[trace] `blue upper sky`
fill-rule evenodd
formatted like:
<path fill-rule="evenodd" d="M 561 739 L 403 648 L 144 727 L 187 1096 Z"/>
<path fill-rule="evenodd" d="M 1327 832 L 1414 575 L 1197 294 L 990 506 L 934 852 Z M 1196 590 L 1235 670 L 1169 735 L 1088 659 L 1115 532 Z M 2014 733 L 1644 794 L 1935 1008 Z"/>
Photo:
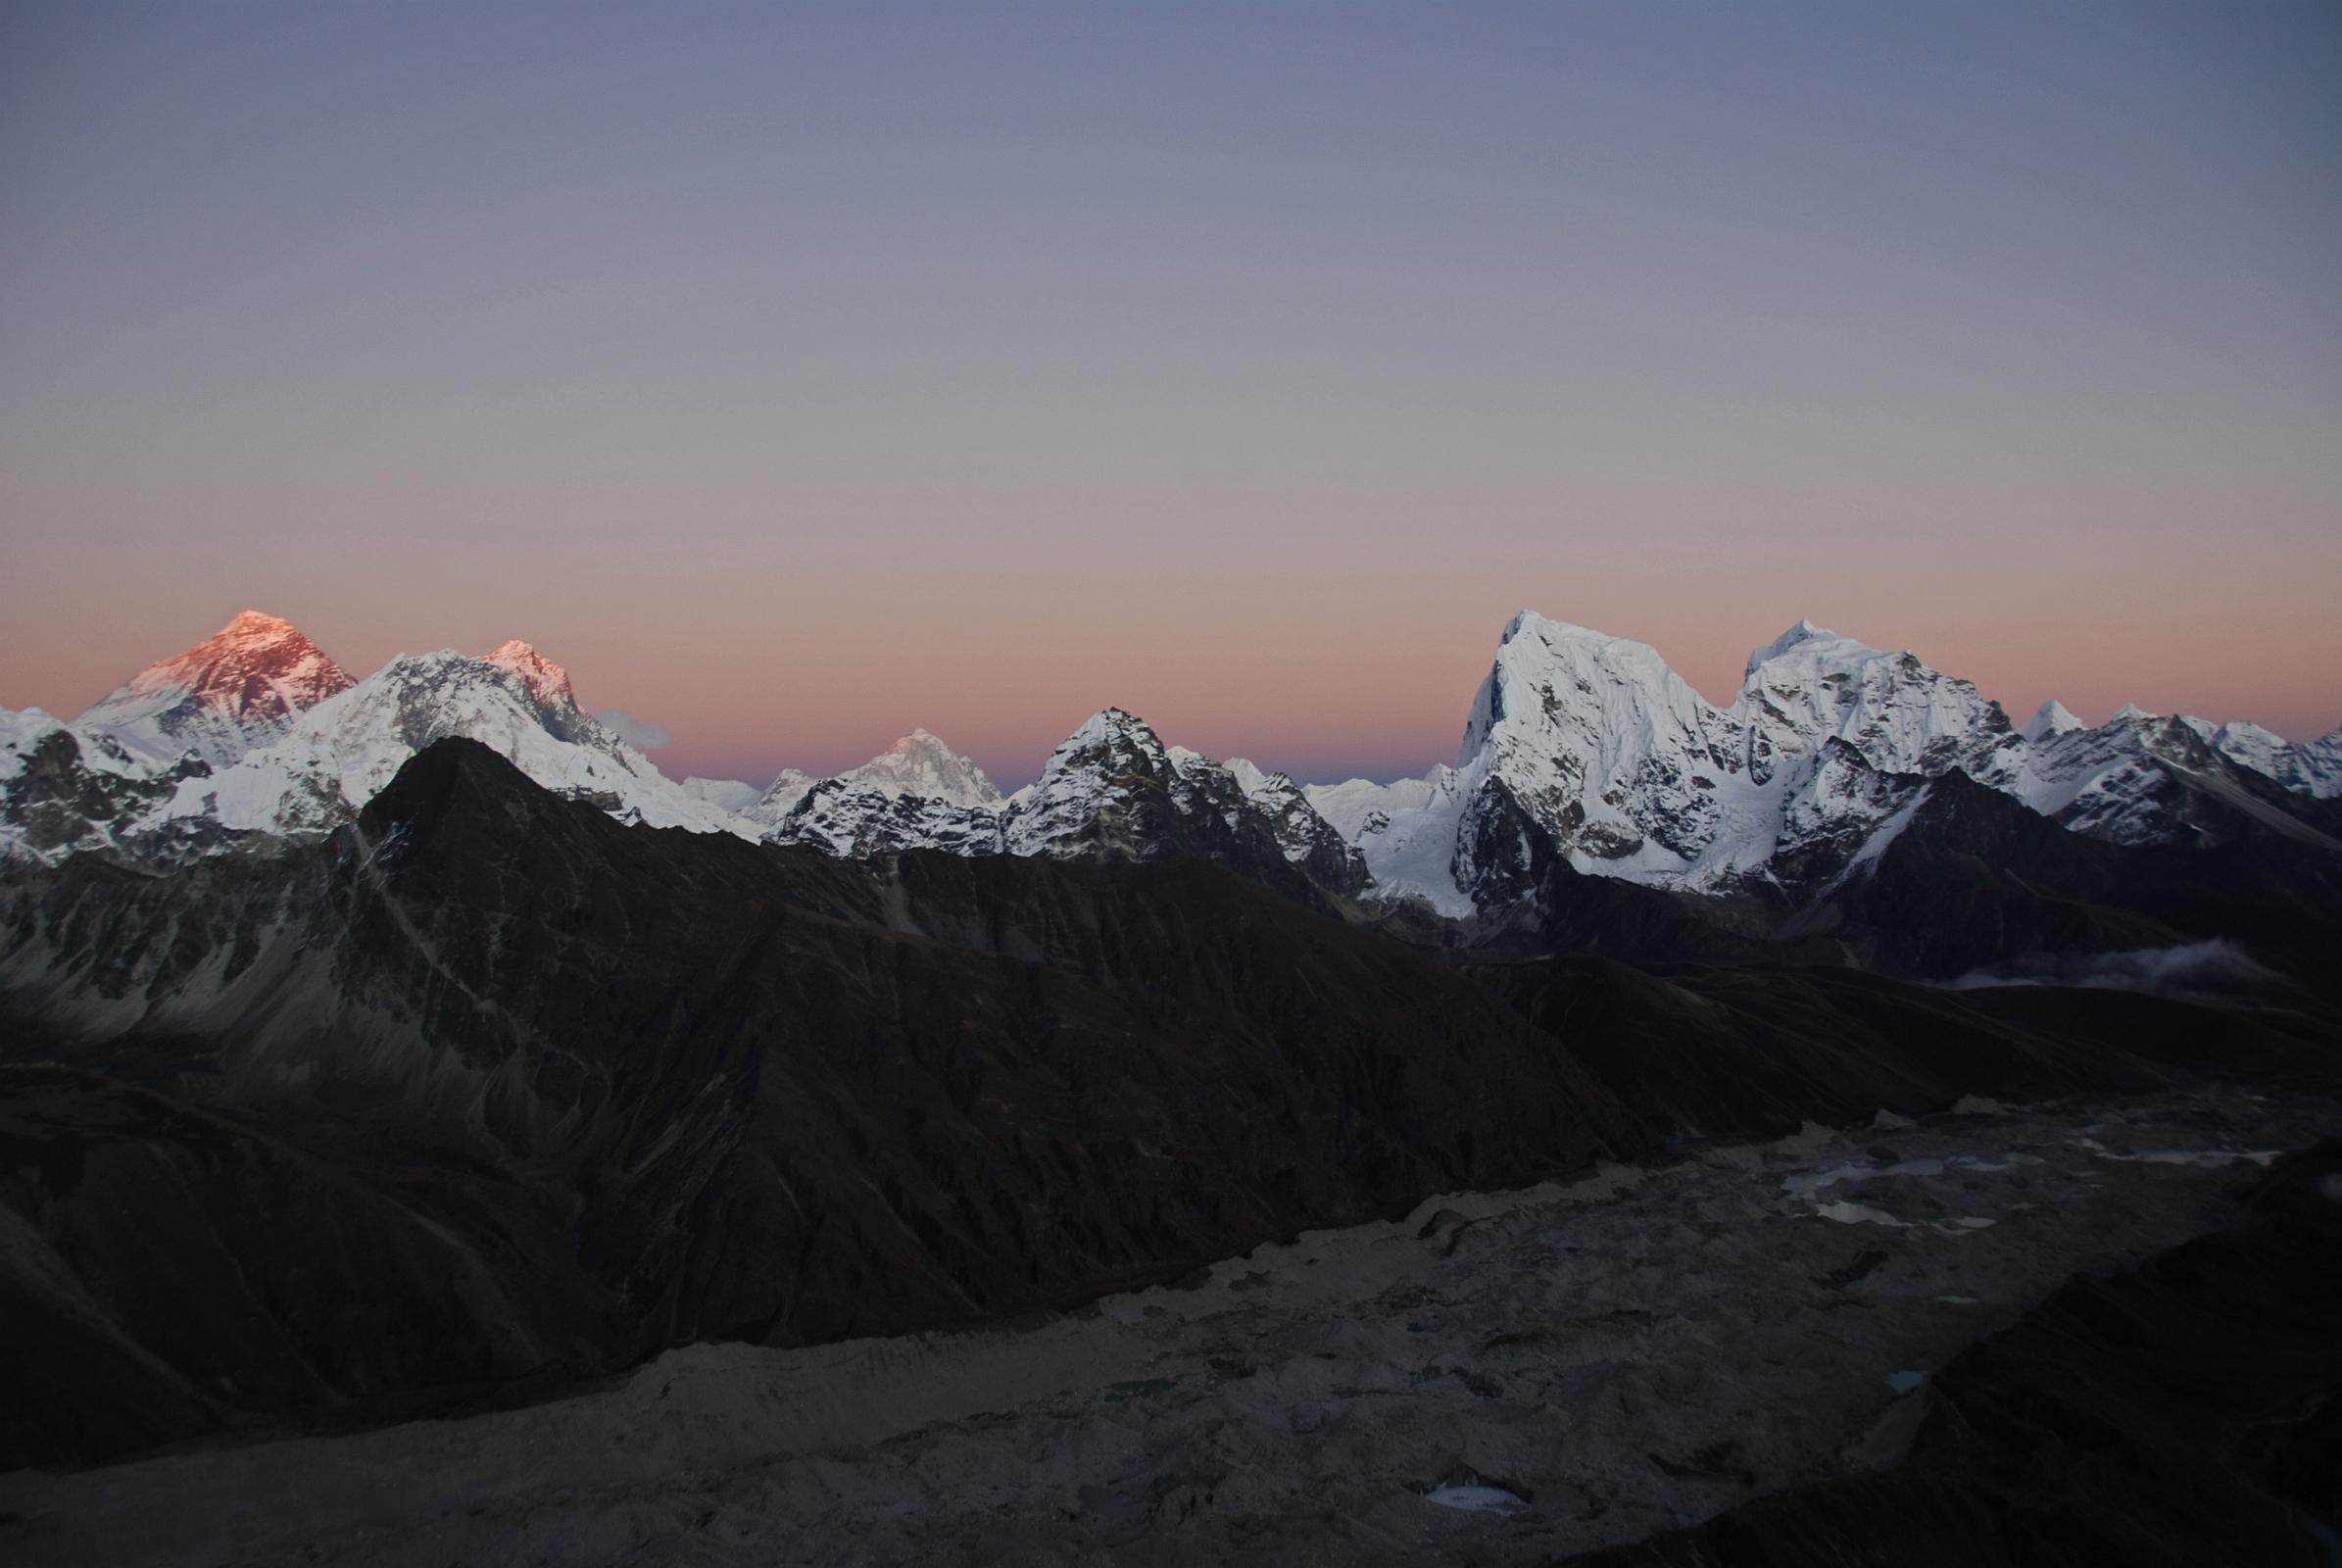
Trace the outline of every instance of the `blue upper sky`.
<path fill-rule="evenodd" d="M 252 602 L 295 616 L 356 667 L 398 648 L 530 636 L 607 696 L 676 730 L 693 765 L 850 760 L 914 722 L 972 734 L 997 765 L 1103 698 L 1232 730 L 1195 739 L 1271 753 L 1296 706 L 1341 716 L 1298 766 L 1399 765 L 1443 753 L 1497 626 L 1521 604 L 1655 642 L 1715 697 L 1746 648 L 1803 613 L 1919 651 L 2019 704 L 2193 706 L 2305 731 L 2342 720 L 2342 6 L 2316 4 L 899 6 L 18 4 L 0 10 L 0 702 L 70 708 Z M 1148 687 L 1202 628 L 1283 672 L 1257 709 L 1242 658 Z M 806 695 L 808 670 L 857 634 L 873 645 L 845 703 Z M 679 690 L 677 646 L 722 653 L 731 709 Z M 1118 654 L 1072 681 L 1061 649 L 1106 627 Z M 1418 687 L 1386 641 L 1443 663 Z M 1362 621 L 1377 649 L 1325 649 Z"/>

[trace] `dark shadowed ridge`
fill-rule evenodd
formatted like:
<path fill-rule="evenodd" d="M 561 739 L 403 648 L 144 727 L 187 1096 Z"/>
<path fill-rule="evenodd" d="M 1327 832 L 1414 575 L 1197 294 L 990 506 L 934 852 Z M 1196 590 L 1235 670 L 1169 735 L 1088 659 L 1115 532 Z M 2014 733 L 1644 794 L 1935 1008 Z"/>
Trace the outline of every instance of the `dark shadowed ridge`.
<path fill-rule="evenodd" d="M 1206 858 L 1094 864 L 908 852 L 853 862 L 713 835 L 629 827 L 540 788 L 486 747 L 451 739 L 415 757 L 349 829 L 268 859 L 217 856 L 157 878 L 74 858 L 0 903 L 12 971 L 48 978 L 7 998 L 16 1153 L 0 1164 L 0 1197 L 31 1243 L 0 1263 L 9 1354 L 84 1342 L 99 1372 L 76 1384 L 24 1364 L 2 1462 L 82 1462 L 179 1438 L 297 1421 L 358 1423 L 561 1386 L 678 1344 L 722 1337 L 790 1345 L 981 1321 L 1176 1277 L 1274 1237 L 1401 1213 L 1438 1192 L 1517 1186 L 1608 1159 L 1659 1158 L 1668 1139 L 1755 1136 L 1889 1107 L 1918 1114 L 1975 1091 L 2015 1096 L 2146 1087 L 2237 1068 L 2295 1071 L 2331 1054 L 2297 1031 L 2155 999 L 2054 990 L 1944 993 L 1851 971 L 1750 966 L 1644 971 L 1586 957 L 1467 964 L 1342 919 Z M 222 1272 L 239 1257 L 324 1260 L 291 1287 L 254 1288 Z M 282 1348 L 283 1375 L 236 1379 L 256 1334 Z M 1644 903 L 1652 942 L 1677 940 L 1679 906 Z M 2208 1025 L 2234 1053 L 2186 1045 Z"/>

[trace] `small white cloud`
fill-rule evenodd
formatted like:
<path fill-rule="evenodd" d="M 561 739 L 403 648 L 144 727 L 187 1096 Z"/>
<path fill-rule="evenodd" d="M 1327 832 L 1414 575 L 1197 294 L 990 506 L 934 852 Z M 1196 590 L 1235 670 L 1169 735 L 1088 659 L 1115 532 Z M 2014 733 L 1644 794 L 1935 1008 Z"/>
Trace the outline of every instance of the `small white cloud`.
<path fill-rule="evenodd" d="M 2218 938 L 2167 948 L 2058 956 L 2037 956 L 1995 969 L 1976 969 L 1947 983 L 1954 989 L 2016 985 L 2050 985 L 2127 990 L 2185 998 L 2247 992 L 2278 982 L 2281 977 L 2251 958 L 2240 946 Z"/>
<path fill-rule="evenodd" d="M 671 745 L 674 737 L 662 727 L 615 709 L 598 712 L 593 716 L 607 730 L 641 751 L 655 751 Z"/>

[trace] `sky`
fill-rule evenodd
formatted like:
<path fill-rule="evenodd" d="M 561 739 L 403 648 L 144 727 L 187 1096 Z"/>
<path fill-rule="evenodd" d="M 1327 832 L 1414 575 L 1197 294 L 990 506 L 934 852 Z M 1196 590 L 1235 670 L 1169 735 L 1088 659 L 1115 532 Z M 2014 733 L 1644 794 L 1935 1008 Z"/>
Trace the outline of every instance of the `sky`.
<path fill-rule="evenodd" d="M 663 726 L 667 771 L 742 777 L 850 765 L 923 723 L 1013 784 L 1091 710 L 1125 706 L 1176 742 L 1318 778 L 1411 773 L 1450 757 L 1504 620 L 1522 607 L 1652 643 L 1711 700 L 1730 701 L 1747 652 L 1803 615 L 1972 679 L 2019 717 L 2052 695 L 2094 721 L 2126 701 L 2315 737 L 2342 722 L 2342 15 L 2332 3 L 1133 6 L 303 5 L 18 0 L 0 11 L 0 704 L 70 713 L 250 606 L 292 618 L 359 674 L 396 653 L 528 639 L 572 670 L 583 699 Z"/>

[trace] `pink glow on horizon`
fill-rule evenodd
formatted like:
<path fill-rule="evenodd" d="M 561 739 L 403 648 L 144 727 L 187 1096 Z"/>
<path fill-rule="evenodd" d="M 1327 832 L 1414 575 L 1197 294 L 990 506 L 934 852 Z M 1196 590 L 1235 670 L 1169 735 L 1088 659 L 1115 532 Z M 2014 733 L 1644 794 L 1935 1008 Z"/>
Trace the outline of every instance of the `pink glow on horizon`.
<path fill-rule="evenodd" d="M 1450 758 L 1500 627 L 1521 607 L 1650 643 L 1713 702 L 1731 701 L 1747 652 L 1801 616 L 1973 680 L 2020 721 L 2050 696 L 2095 720 L 2126 702 L 2316 738 L 2342 717 L 2342 18 L 2335 7 L 1917 6 L 1415 8 L 1332 24 L 1312 8 L 533 8 L 171 5 L 12 7 L 0 77 L 0 703 L 72 712 L 252 605 L 288 616 L 361 677 L 393 653 L 528 640 L 573 670 L 583 701 L 664 727 L 668 772 L 746 776 L 851 765 L 923 724 L 1015 784 L 1096 708 L 1126 706 L 1175 742 L 1310 775 L 1413 772 Z"/>
<path fill-rule="evenodd" d="M 102 631 L 19 618 L 0 634 L 0 703 L 73 713 L 140 666 L 206 636 L 246 601 L 286 614 L 362 678 L 394 653 L 451 646 L 474 654 L 520 635 L 568 668 L 588 709 L 620 709 L 675 735 L 655 758 L 668 773 L 765 779 L 784 764 L 823 773 L 854 765 L 922 724 L 1012 786 L 1032 778 L 1051 748 L 1087 714 L 1111 704 L 1138 712 L 1169 740 L 1216 756 L 1242 755 L 1305 779 L 1412 773 L 1452 758 L 1468 706 L 1508 615 L 1525 607 L 1653 644 L 1710 702 L 1731 703 L 1748 651 L 1801 615 L 1973 680 L 2019 722 L 2050 696 L 2095 723 L 2122 705 L 2258 721 L 2292 739 L 2317 738 L 2342 722 L 2342 632 L 2320 582 L 2305 579 L 2287 596 L 2242 582 L 2227 592 L 2210 568 L 2183 584 L 2161 578 L 2164 614 L 2141 614 L 2150 578 L 2078 607 L 2054 588 L 1939 577 L 1925 602 L 1894 607 L 1880 583 L 1819 580 L 1801 597 L 1786 584 L 1523 575 L 1511 583 L 1480 578 L 1060 578 L 970 582 L 963 577 L 832 577 L 789 583 L 789 612 L 760 618 L 742 613 L 754 585 L 600 604 L 589 594 L 514 595 L 512 613 L 477 600 L 393 606 L 320 588 L 151 612 Z"/>

